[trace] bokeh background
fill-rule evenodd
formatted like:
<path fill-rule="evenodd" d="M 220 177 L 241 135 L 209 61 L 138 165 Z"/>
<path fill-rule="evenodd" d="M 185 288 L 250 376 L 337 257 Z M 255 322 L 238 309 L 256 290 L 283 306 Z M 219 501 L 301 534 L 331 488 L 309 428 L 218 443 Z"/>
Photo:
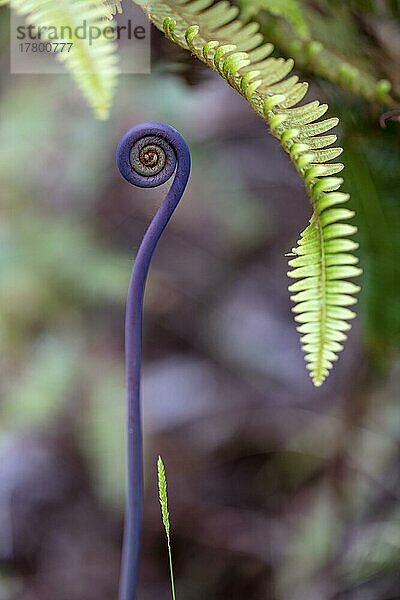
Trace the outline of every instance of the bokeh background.
<path fill-rule="evenodd" d="M 147 289 L 144 329 L 145 520 L 139 596 L 142 600 L 165 600 L 170 597 L 166 547 L 157 496 L 156 459 L 161 453 L 167 468 L 177 595 L 181 600 L 395 600 L 400 598 L 399 331 L 400 124 L 393 122 L 384 130 L 378 126 L 379 109 L 303 72 L 312 83 L 310 96 L 329 101 L 331 114 L 342 118 L 338 132 L 344 153 L 346 185 L 355 211 L 363 274 L 358 318 L 333 373 L 321 389 L 314 389 L 308 377 L 290 310 L 286 256 L 310 217 L 310 207 L 298 176 L 275 139 L 235 92 L 153 31 L 153 68 L 151 76 L 122 76 L 109 122 L 97 122 L 67 76 L 10 76 L 6 8 L 0 11 L 1 44 L 0 215 L 0 600 L 104 600 L 117 597 L 124 500 L 124 405 L 123 337 L 124 303 L 135 250 L 166 189 L 141 190 L 130 187 L 120 176 L 114 164 L 116 143 L 129 126 L 146 119 L 167 121 L 181 131 L 190 145 L 194 165 L 189 187 L 156 252 Z M 398 78 L 400 58 L 396 2 L 364 4 L 392 6 L 385 42 L 397 51 L 389 62 L 379 43 L 374 46 L 375 67 Z M 346 34 L 345 21 L 336 20 L 335 29 L 325 27 L 331 37 L 357 47 L 368 41 Z"/>

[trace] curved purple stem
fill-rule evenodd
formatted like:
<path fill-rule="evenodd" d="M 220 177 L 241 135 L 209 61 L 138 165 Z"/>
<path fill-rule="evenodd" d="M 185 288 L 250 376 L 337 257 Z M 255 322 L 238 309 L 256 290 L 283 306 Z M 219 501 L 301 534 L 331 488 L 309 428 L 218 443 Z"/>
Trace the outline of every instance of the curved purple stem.
<path fill-rule="evenodd" d="M 170 219 L 184 192 L 190 174 L 190 154 L 186 142 L 176 130 L 167 124 L 156 122 L 147 122 L 136 126 L 127 132 L 120 142 L 117 151 L 117 163 L 122 175 L 130 182 L 141 187 L 154 187 L 163 183 L 172 175 L 176 163 L 175 177 L 167 194 L 146 232 L 137 253 L 131 277 L 127 300 L 125 328 L 125 350 L 128 411 L 127 482 L 126 509 L 119 599 L 124 600 L 134 600 L 136 592 L 141 535 L 143 503 L 143 453 L 140 393 L 143 297 L 151 259 L 160 237 Z M 132 148 L 137 141 L 149 137 L 154 145 L 156 138 L 163 142 L 162 147 L 166 154 L 166 165 L 159 174 L 147 176 L 136 172 L 131 163 Z"/>

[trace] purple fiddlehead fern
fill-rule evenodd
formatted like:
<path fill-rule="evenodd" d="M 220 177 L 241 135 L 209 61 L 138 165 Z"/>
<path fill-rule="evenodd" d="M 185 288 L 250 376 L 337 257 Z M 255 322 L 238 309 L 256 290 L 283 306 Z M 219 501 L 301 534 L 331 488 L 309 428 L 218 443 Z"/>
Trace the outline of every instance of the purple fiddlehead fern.
<path fill-rule="evenodd" d="M 171 217 L 184 192 L 190 174 L 190 154 L 186 142 L 174 128 L 161 122 L 145 122 L 132 128 L 122 137 L 117 150 L 117 165 L 122 175 L 129 183 L 144 188 L 157 187 L 166 182 L 175 173 L 172 185 L 150 224 L 144 236 L 136 256 L 130 282 L 127 300 L 125 328 L 125 349 L 128 410 L 127 453 L 127 494 L 120 590 L 119 600 L 134 600 L 136 592 L 142 521 L 143 499 L 143 458 L 140 389 L 141 369 L 142 321 L 144 291 L 151 259 L 160 237 Z"/>

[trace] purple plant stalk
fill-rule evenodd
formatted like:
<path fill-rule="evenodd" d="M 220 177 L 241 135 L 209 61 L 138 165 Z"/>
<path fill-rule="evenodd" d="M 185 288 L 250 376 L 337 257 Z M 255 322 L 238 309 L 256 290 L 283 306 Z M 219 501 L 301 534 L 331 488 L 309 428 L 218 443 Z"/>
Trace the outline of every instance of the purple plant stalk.
<path fill-rule="evenodd" d="M 142 318 L 144 292 L 151 259 L 159 239 L 179 202 L 184 192 L 190 173 L 190 152 L 184 139 L 172 126 L 159 122 L 145 122 L 132 128 L 122 137 L 117 149 L 117 165 L 123 177 L 131 184 L 145 188 L 161 186 L 176 172 L 171 187 L 147 229 L 137 253 L 132 272 L 127 299 L 125 327 L 125 352 L 128 412 L 127 421 L 127 486 L 124 537 L 119 596 L 120 600 L 134 600 L 136 593 L 142 522 L 143 502 L 143 456 L 140 389 L 141 374 Z"/>

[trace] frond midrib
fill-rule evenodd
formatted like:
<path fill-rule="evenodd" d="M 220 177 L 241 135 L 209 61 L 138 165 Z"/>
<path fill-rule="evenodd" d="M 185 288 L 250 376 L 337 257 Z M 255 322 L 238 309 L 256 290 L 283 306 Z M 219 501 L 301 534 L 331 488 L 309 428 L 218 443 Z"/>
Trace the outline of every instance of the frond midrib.
<path fill-rule="evenodd" d="M 323 231 L 321 221 L 315 206 L 314 207 L 315 215 L 317 223 L 317 228 L 320 244 L 321 265 L 320 272 L 320 285 L 321 289 L 320 308 L 320 342 L 318 346 L 318 357 L 312 373 L 315 385 L 321 385 L 323 378 L 322 366 L 323 364 L 323 352 L 326 329 L 326 324 L 327 312 L 326 307 L 327 303 L 326 292 L 326 268 L 325 253 Z"/>

